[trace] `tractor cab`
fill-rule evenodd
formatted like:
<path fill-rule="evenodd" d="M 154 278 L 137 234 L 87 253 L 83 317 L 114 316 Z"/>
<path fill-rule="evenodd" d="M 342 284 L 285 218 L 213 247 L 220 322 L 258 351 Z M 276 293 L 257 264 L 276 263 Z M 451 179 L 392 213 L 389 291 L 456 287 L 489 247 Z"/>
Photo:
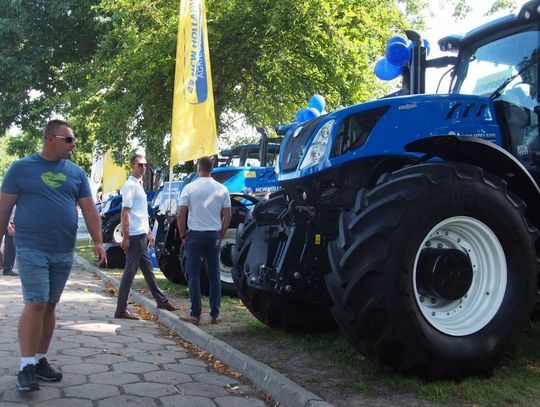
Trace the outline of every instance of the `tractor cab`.
<path fill-rule="evenodd" d="M 492 100 L 495 106 L 496 118 L 501 127 L 503 147 L 519 160 L 538 181 L 540 177 L 540 147 L 538 129 L 538 115 L 540 107 L 538 99 L 538 83 L 540 35 L 540 26 L 538 22 L 538 11 L 535 7 L 528 11 L 526 5 L 518 16 L 510 16 L 494 21 L 482 31 L 476 30 L 461 38 L 454 36 L 441 39 L 439 43 L 443 50 L 458 52 L 458 57 L 454 72 L 452 93 L 483 96 Z M 485 114 L 486 112 L 472 111 L 468 113 L 479 115 Z"/>

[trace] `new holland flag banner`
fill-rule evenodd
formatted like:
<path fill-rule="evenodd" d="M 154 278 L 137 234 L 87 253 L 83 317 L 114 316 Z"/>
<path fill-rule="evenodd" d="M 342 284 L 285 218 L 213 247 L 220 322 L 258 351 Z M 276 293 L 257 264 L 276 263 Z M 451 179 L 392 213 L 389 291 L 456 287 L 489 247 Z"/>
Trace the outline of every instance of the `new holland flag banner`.
<path fill-rule="evenodd" d="M 104 193 L 111 192 L 121 189 L 127 178 L 127 170 L 121 166 L 117 165 L 113 159 L 111 151 L 110 150 L 105 153 L 103 160 L 103 181 L 102 190 Z"/>
<path fill-rule="evenodd" d="M 171 140 L 171 167 L 177 164 L 202 157 L 217 154 L 217 134 L 215 118 L 210 64 L 204 0 L 182 0 L 180 9 L 177 46 Z"/>

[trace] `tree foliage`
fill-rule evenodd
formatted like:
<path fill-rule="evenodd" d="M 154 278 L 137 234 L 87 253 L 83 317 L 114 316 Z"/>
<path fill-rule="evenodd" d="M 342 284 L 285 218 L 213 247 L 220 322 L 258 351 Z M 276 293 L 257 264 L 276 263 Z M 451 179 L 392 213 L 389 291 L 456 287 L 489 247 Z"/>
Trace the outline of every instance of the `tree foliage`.
<path fill-rule="evenodd" d="M 40 127 L 52 114 L 61 114 L 71 121 L 78 139 L 79 158 L 85 163 L 90 163 L 90 150 L 95 143 L 102 149 L 110 148 L 127 153 L 135 140 L 142 144 L 154 163 L 165 164 L 168 159 L 168 146 L 163 144 L 164 136 L 170 129 L 179 0 L 4 0 L 0 0 L 0 93 L 2 97 L 0 119 L 4 128 L 14 121 L 34 138 L 41 137 Z M 220 133 L 226 132 L 232 112 L 243 115 L 247 123 L 266 126 L 292 121 L 297 110 L 305 106 L 310 95 L 317 93 L 325 95 L 330 109 L 379 96 L 385 91 L 384 85 L 374 79 L 372 64 L 383 55 L 387 39 L 407 28 L 419 28 L 421 10 L 426 4 L 425 0 L 404 1 L 388 0 L 257 0 L 207 0 L 207 15 L 216 111 Z"/>
<path fill-rule="evenodd" d="M 0 183 L 2 182 L 4 174 L 9 166 L 13 161 L 17 159 L 17 156 L 9 153 L 8 148 L 9 142 L 11 138 L 9 135 L 5 137 L 0 137 Z"/>
<path fill-rule="evenodd" d="M 96 50 L 98 33 L 98 26 L 94 22 L 95 13 L 91 6 L 97 1 L 87 0 L 68 0 L 58 1 L 36 0 L 0 0 L 0 95 L 2 99 L 0 106 L 0 118 L 2 126 L 6 128 L 13 123 L 25 127 L 41 120 L 55 110 L 64 110 L 64 106 L 54 106 L 51 101 L 68 91 L 72 85 L 65 82 L 63 76 L 65 64 L 75 61 L 83 62 L 91 59 Z M 29 90 L 34 90 L 34 99 L 31 98 Z"/>
<path fill-rule="evenodd" d="M 454 8 L 453 16 L 456 20 L 460 20 L 466 17 L 472 10 L 471 2 L 467 0 L 451 0 L 452 7 Z M 514 10 L 517 5 L 515 0 L 494 0 L 486 14 L 488 16 L 496 13 L 502 10 Z"/>

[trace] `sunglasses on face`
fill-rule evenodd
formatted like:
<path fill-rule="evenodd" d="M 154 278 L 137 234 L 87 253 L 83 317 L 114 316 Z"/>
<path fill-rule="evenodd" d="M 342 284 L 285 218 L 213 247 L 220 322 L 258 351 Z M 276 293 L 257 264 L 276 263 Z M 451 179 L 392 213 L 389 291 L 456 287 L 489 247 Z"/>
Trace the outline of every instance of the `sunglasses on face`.
<path fill-rule="evenodd" d="M 64 139 L 64 141 L 68 144 L 75 143 L 76 141 L 75 137 L 69 136 L 52 135 L 55 136 L 53 137 Z"/>
<path fill-rule="evenodd" d="M 139 163 L 137 164 L 139 168 L 146 167 L 147 167 L 147 163 Z"/>

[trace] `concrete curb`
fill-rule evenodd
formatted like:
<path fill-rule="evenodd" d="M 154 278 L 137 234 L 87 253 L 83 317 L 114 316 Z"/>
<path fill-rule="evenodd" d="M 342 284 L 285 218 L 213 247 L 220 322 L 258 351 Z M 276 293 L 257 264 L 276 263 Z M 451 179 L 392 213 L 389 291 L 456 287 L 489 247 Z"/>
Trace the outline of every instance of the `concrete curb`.
<path fill-rule="evenodd" d="M 159 320 L 184 339 L 213 354 L 219 359 L 236 371 L 240 372 L 261 390 L 268 393 L 277 401 L 288 407 L 332 407 L 332 405 L 292 381 L 268 366 L 246 355 L 224 342 L 212 336 L 193 324 L 187 323 L 179 319 L 178 315 L 165 310 L 158 309 L 155 302 L 132 289 L 130 294 L 135 302 L 141 305 L 151 313 L 157 316 Z M 115 287 L 119 288 L 119 281 L 107 275 L 97 267 L 81 257 L 76 255 L 75 262 L 86 270 L 96 274 L 105 281 L 111 282 Z"/>

